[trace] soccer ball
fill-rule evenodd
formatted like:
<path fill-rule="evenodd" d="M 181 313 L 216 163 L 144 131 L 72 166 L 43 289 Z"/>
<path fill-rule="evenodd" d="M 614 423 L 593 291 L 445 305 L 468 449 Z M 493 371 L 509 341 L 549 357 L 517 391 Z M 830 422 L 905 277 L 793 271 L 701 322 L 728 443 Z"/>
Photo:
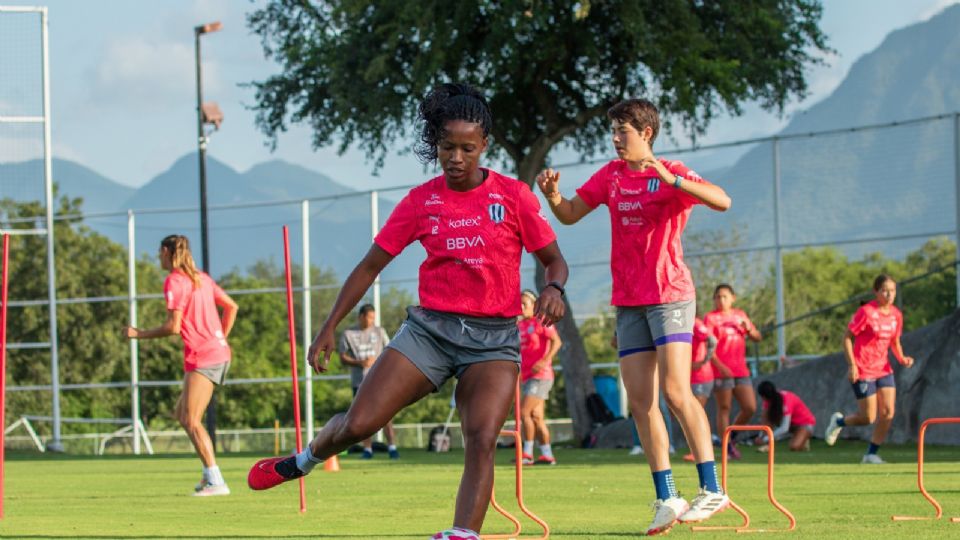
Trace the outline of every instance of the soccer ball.
<path fill-rule="evenodd" d="M 474 533 L 455 528 L 439 532 L 432 536 L 430 540 L 481 540 L 479 535 Z"/>

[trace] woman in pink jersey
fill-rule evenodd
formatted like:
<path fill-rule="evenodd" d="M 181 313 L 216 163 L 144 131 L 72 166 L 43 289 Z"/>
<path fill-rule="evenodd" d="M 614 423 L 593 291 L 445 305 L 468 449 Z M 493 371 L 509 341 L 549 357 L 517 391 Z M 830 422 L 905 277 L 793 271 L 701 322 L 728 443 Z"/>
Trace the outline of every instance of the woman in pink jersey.
<path fill-rule="evenodd" d="M 520 265 L 523 249 L 534 254 L 544 266 L 547 283 L 534 306 L 534 316 L 548 326 L 563 317 L 563 296 L 568 270 L 553 233 L 528 185 L 478 165 L 492 128 L 492 117 L 486 99 L 476 90 L 464 84 L 443 84 L 430 91 L 420 104 L 421 133 L 416 152 L 425 163 L 438 162 L 444 173 L 411 190 L 394 210 L 369 251 L 347 279 L 308 353 L 309 363 L 318 371 L 325 371 L 335 345 L 334 328 L 360 300 L 381 270 L 408 245 L 418 240 L 428 253 L 419 273 L 419 306 L 408 307 L 406 320 L 362 382 L 348 412 L 334 416 L 304 451 L 291 457 L 260 460 L 251 470 L 247 480 L 252 489 L 266 489 L 308 473 L 315 465 L 375 433 L 401 409 L 438 390 L 448 379 L 457 376 L 456 401 L 465 442 L 465 460 L 451 533 L 468 540 L 478 540 L 491 494 L 496 441 L 513 402 L 520 361 L 520 338 L 515 319 L 520 313 Z"/>
<path fill-rule="evenodd" d="M 897 290 L 895 281 L 889 275 L 881 274 L 874 280 L 873 289 L 876 298 L 859 308 L 849 323 L 844 339 L 844 349 L 848 366 L 848 377 L 858 404 L 858 412 L 844 416 L 840 411 L 833 414 L 825 432 L 825 441 L 832 447 L 844 426 L 868 425 L 876 423 L 869 447 L 861 462 L 865 464 L 885 464 L 877 453 L 885 439 L 894 417 L 896 392 L 894 376 L 887 355 L 890 350 L 899 363 L 908 368 L 913 366 L 914 358 L 904 355 L 900 340 L 903 324 L 902 312 L 894 305 Z"/>
<path fill-rule="evenodd" d="M 757 392 L 763 400 L 763 422 L 773 428 L 774 440 L 780 440 L 790 437 L 789 447 L 791 451 L 810 451 L 809 443 L 817 420 L 801 399 L 794 393 L 784 390 L 778 391 L 775 385 L 769 381 L 764 381 L 759 384 Z M 769 443 L 765 435 L 761 435 L 756 442 L 761 445 L 757 450 L 764 451 L 764 445 Z"/>
<path fill-rule="evenodd" d="M 520 332 L 521 346 L 521 391 L 522 397 L 521 410 L 523 437 L 523 465 L 540 464 L 555 465 L 556 461 L 552 453 L 549 429 L 545 421 L 544 408 L 554 381 L 553 361 L 563 342 L 554 326 L 544 326 L 534 314 L 534 308 L 538 296 L 533 291 L 525 290 L 521 295 L 521 304 L 522 314 L 517 324 Z M 533 457 L 534 436 L 540 444 L 541 455 L 535 461 Z"/>
<path fill-rule="evenodd" d="M 194 496 L 228 495 L 230 492 L 216 463 L 214 449 L 208 433 L 202 424 L 202 418 L 216 386 L 223 384 L 231 359 L 231 351 L 226 340 L 235 322 L 238 306 L 208 275 L 197 269 L 190 251 L 188 239 L 180 235 L 169 235 L 162 240 L 159 251 L 160 266 L 169 273 L 164 284 L 164 294 L 168 315 L 164 325 L 150 329 L 124 327 L 124 336 L 130 339 L 144 339 L 159 338 L 180 334 L 184 344 L 184 377 L 183 390 L 175 409 L 178 421 L 183 426 L 203 464 L 201 482 L 195 487 Z M 218 306 L 223 309 L 222 317 L 218 310 Z"/>
<path fill-rule="evenodd" d="M 714 389 L 714 370 L 712 366 L 715 356 L 717 340 L 707 325 L 699 317 L 694 320 L 692 341 L 691 388 L 694 395 L 704 409 Z M 684 455 L 683 460 L 691 462 L 696 460 L 692 452 Z"/>
<path fill-rule="evenodd" d="M 718 340 L 715 367 L 715 392 L 717 408 L 716 422 L 717 434 L 721 436 L 729 425 L 733 399 L 737 400 L 740 410 L 733 425 L 748 424 L 756 411 L 756 401 L 749 368 L 746 363 L 746 338 L 759 342 L 763 337 L 744 311 L 733 307 L 736 297 L 731 285 L 723 283 L 715 288 L 714 298 L 715 310 L 704 316 L 704 321 Z M 735 458 L 741 457 L 735 445 L 737 431 L 731 434 L 729 452 Z"/>
<path fill-rule="evenodd" d="M 731 200 L 722 189 L 708 182 L 679 162 L 655 158 L 651 148 L 659 129 L 659 117 L 655 105 L 643 98 L 622 101 L 608 111 L 613 143 L 619 157 L 602 167 L 568 200 L 559 191 L 559 173 L 548 168 L 536 180 L 555 215 L 562 224 L 573 225 L 602 203 L 609 207 L 612 237 L 611 256 L 612 304 L 617 307 L 617 341 L 622 376 L 641 442 L 652 472 L 657 498 L 654 520 L 646 531 L 651 534 L 669 530 L 676 521 L 703 521 L 730 503 L 717 482 L 709 426 L 702 406 L 693 395 L 690 384 L 692 330 L 695 316 L 695 290 L 690 271 L 684 263 L 681 236 L 693 206 L 701 204 L 722 212 L 730 206 Z M 672 414 L 680 421 L 697 463 L 701 490 L 691 505 L 678 495 L 670 467 L 668 435 L 658 404 L 661 386 Z"/>

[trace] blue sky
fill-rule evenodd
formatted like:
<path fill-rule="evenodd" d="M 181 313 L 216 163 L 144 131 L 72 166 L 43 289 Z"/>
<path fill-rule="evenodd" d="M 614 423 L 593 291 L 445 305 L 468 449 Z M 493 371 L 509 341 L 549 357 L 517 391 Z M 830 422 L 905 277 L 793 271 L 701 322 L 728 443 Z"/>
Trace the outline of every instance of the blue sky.
<path fill-rule="evenodd" d="M 237 84 L 263 78 L 276 71 L 276 67 L 264 59 L 259 42 L 245 26 L 245 15 L 261 2 L 218 0 L 166 0 L 162 2 L 119 0 L 56 0 L 40 1 L 0 0 L 3 5 L 47 5 L 50 15 L 52 127 L 55 156 L 77 161 L 120 183 L 138 187 L 166 169 L 179 157 L 196 150 L 193 26 L 218 19 L 224 23 L 224 31 L 206 36 L 203 43 L 205 99 L 217 101 L 225 113 L 225 123 L 210 144 L 210 155 L 241 171 L 269 159 L 283 159 L 321 172 L 343 183 L 362 189 L 416 183 L 425 176 L 421 165 L 410 155 L 391 156 L 377 178 L 364 153 L 352 150 L 340 157 L 334 148 L 311 149 L 309 131 L 297 126 L 281 137 L 277 150 L 271 153 L 253 124 L 253 114 L 243 107 L 253 101 L 252 91 Z M 825 0 L 822 26 L 837 54 L 827 58 L 829 66 L 812 68 L 810 75 L 811 95 L 803 102 L 791 104 L 784 118 L 748 105 L 743 117 L 717 119 L 701 142 L 717 142 L 773 134 L 789 120 L 789 113 L 809 106 L 830 94 L 857 58 L 875 48 L 890 31 L 928 18 L 958 0 Z M 30 158 L 28 145 L 10 145 L 0 132 L 0 162 Z M 555 161 L 571 161 L 577 157 L 558 151 Z M 683 133 L 673 133 L 676 143 L 687 143 Z M 6 57 L 0 54 L 0 69 Z"/>

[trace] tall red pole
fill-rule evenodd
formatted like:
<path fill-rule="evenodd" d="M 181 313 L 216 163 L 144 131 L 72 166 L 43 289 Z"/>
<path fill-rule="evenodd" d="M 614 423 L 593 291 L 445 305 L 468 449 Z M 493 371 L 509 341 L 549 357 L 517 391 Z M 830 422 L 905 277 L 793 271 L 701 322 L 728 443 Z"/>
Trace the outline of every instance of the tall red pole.
<path fill-rule="evenodd" d="M 289 241 L 289 231 L 287 226 L 283 226 L 283 235 L 287 304 L 288 328 L 291 373 L 293 388 L 293 405 L 296 439 L 296 448 L 298 454 L 303 450 L 302 443 L 298 374 L 295 325 Z M 300 476 L 299 481 L 300 503 L 300 513 L 306 512 L 306 502 L 304 477 Z"/>
<path fill-rule="evenodd" d="M 8 293 L 9 235 L 4 233 L 2 243 L 2 281 L 0 281 L 0 326 L 0 519 L 3 519 L 4 485 L 4 472 L 5 456 L 4 452 L 5 412 L 5 376 L 7 313 Z"/>

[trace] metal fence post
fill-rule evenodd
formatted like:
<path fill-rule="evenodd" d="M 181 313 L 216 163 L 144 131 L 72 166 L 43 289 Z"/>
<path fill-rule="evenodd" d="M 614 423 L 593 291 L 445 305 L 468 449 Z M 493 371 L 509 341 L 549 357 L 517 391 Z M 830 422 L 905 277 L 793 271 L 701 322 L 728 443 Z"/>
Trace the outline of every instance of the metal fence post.
<path fill-rule="evenodd" d="M 379 231 L 379 202 L 378 191 L 374 190 L 370 193 L 371 223 L 371 241 L 375 238 Z M 381 326 L 381 283 L 379 273 L 373 283 L 373 303 L 375 310 L 375 320 L 374 325 Z"/>
<path fill-rule="evenodd" d="M 782 362 L 786 355 L 786 346 L 785 327 L 781 324 L 786 320 L 784 294 L 785 295 L 782 245 L 781 208 L 781 185 L 780 162 L 780 151 L 779 138 L 775 137 L 772 139 L 773 149 L 774 186 L 773 184 L 774 207 L 775 253 L 776 306 L 777 338 L 777 361 L 778 369 L 782 368 Z"/>
<path fill-rule="evenodd" d="M 313 372 L 307 360 L 310 346 L 312 342 L 312 318 L 310 289 L 311 285 L 310 258 L 310 230 L 309 199 L 301 202 L 302 217 L 303 263 L 303 276 L 302 280 L 303 292 L 303 342 L 305 389 L 304 397 L 305 413 L 305 424 L 307 436 L 310 440 L 314 435 L 314 420 L 313 399 L 312 376 Z"/>
<path fill-rule="evenodd" d="M 956 259 L 960 259 L 960 111 L 954 114 L 954 146 L 955 176 L 955 189 L 956 207 L 955 218 L 956 234 L 955 241 Z M 960 307 L 960 268 L 955 267 L 956 277 L 956 307 Z"/>
<path fill-rule="evenodd" d="M 129 340 L 130 358 L 131 419 L 132 431 L 132 445 L 134 454 L 138 455 L 141 453 L 138 420 L 140 415 L 139 394 L 138 342 L 135 338 Z M 128 230 L 128 301 L 130 326 L 136 327 L 138 323 L 137 310 L 136 269 L 135 226 L 135 215 L 133 210 L 128 210 L 127 226 Z"/>

